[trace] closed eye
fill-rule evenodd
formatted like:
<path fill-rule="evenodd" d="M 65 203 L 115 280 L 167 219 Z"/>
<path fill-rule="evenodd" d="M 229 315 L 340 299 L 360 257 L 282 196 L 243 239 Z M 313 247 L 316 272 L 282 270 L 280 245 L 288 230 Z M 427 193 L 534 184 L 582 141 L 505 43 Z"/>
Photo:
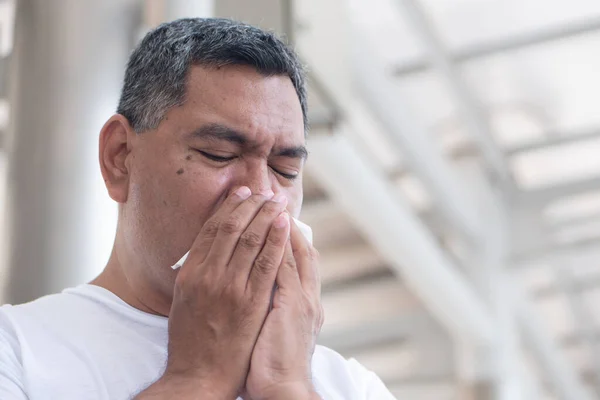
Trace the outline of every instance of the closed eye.
<path fill-rule="evenodd" d="M 294 175 L 283 173 L 271 167 L 272 170 L 284 178 L 291 181 L 295 180 L 298 176 L 298 174 Z"/>
<path fill-rule="evenodd" d="M 227 162 L 232 160 L 236 158 L 235 156 L 229 157 L 225 157 L 219 156 L 209 153 L 200 150 L 196 150 L 205 157 L 213 161 L 218 162 Z"/>
<path fill-rule="evenodd" d="M 238 157 L 234 156 L 228 157 L 224 157 L 216 155 L 199 150 L 197 150 L 199 153 L 208 159 L 217 162 L 223 163 L 231 161 Z M 295 180 L 298 176 L 298 174 L 293 175 L 284 173 L 272 167 L 271 168 L 272 170 L 284 178 L 291 181 Z"/>

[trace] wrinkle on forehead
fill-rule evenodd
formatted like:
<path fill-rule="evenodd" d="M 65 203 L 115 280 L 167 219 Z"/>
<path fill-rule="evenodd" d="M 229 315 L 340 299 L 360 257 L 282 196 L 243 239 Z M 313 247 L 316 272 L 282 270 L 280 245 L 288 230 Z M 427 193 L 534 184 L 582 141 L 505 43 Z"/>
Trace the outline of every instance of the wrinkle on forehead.
<path fill-rule="evenodd" d="M 183 106 L 187 111 L 203 119 L 210 117 L 214 122 L 223 124 L 245 133 L 252 142 L 265 143 L 272 140 L 287 145 L 296 145 L 304 142 L 304 125 L 301 107 L 294 87 L 289 77 L 281 75 L 265 76 L 248 67 L 240 66 L 223 67 L 219 69 L 195 66 L 190 69 L 186 101 Z"/>

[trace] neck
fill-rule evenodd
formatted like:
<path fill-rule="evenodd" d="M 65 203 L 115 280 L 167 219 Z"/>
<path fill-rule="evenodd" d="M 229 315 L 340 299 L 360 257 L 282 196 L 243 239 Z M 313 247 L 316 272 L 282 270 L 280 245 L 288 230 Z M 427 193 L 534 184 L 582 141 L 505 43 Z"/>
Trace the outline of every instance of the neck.
<path fill-rule="evenodd" d="M 153 286 L 143 274 L 135 273 L 136 270 L 126 271 L 125 267 L 129 265 L 126 257 L 121 256 L 116 241 L 107 264 L 104 269 L 90 284 L 102 287 L 110 291 L 116 295 L 129 305 L 144 312 L 156 315 L 167 316 L 170 308 L 171 298 L 165 299 L 167 296 L 161 295 L 160 291 Z M 141 267 L 137 270 L 141 271 Z"/>

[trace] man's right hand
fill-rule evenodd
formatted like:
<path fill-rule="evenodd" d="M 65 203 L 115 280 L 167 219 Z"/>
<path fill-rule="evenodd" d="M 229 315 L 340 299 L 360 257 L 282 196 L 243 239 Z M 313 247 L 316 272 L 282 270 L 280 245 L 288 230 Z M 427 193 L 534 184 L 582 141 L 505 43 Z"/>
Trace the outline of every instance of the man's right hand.
<path fill-rule="evenodd" d="M 221 399 L 235 399 L 242 389 L 247 375 L 253 348 L 269 310 L 270 301 L 277 274 L 289 236 L 290 226 L 289 217 L 286 211 L 287 199 L 281 195 L 273 197 L 272 193 L 251 195 L 248 187 L 242 187 L 228 197 L 219 210 L 204 224 L 176 278 L 169 320 L 168 360 L 166 369 L 161 379 L 140 395 L 138 399 L 159 398 L 158 392 L 176 394 L 184 400 L 189 393 L 190 398 Z"/>

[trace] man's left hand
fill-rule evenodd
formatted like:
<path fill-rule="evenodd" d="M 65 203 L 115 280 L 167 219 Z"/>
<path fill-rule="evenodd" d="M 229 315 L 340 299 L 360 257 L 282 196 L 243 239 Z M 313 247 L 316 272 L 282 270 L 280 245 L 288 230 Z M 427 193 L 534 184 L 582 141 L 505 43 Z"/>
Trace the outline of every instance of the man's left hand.
<path fill-rule="evenodd" d="M 245 400 L 308 400 L 319 399 L 312 384 L 311 362 L 316 343 L 316 339 L 323 322 L 323 312 L 320 300 L 320 279 L 318 269 L 318 252 L 304 237 L 294 222 L 290 218 L 291 226 L 291 235 L 276 280 L 278 287 L 273 298 L 273 307 L 266 319 L 258 338 L 252 354 L 250 368 L 246 383 L 246 392 L 243 396 Z"/>

